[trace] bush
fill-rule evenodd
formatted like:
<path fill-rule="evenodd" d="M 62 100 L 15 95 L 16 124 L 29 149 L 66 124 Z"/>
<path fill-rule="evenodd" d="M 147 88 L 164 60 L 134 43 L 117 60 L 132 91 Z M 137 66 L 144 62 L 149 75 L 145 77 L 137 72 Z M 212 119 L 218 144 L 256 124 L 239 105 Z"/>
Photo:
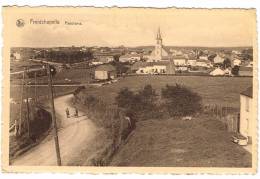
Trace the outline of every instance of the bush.
<path fill-rule="evenodd" d="M 239 74 L 239 66 L 235 65 L 232 69 L 231 72 L 233 75 L 238 76 Z"/>
<path fill-rule="evenodd" d="M 151 85 L 147 85 L 136 93 L 135 93 L 127 88 L 122 89 L 118 94 L 116 98 L 116 102 L 118 106 L 124 109 L 128 115 L 126 115 L 136 120 L 139 119 L 145 119 L 153 117 L 155 117 L 154 113 L 158 114 L 156 110 L 157 110 L 157 106 L 156 103 L 157 99 L 157 95 L 155 91 L 152 87 Z"/>
<path fill-rule="evenodd" d="M 201 98 L 198 94 L 193 92 L 189 89 L 183 86 L 176 84 L 177 85 L 173 86 L 166 85 L 166 88 L 163 88 L 161 92 L 163 100 L 164 100 L 164 105 L 166 108 L 170 116 L 180 116 L 191 115 L 201 110 L 202 105 L 201 104 Z"/>
<path fill-rule="evenodd" d="M 122 88 L 124 89 L 120 90 L 115 100 L 116 100 L 118 106 L 124 108 L 132 108 L 132 107 L 134 103 L 134 97 L 135 97 L 134 93 L 127 88 Z"/>

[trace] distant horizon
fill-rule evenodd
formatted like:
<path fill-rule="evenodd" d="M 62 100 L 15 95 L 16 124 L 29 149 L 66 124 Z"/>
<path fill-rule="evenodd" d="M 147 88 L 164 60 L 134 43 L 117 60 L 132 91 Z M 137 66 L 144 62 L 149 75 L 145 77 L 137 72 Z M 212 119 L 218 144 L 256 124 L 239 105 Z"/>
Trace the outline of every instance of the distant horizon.
<path fill-rule="evenodd" d="M 14 46 L 10 48 L 54 48 L 67 47 L 65 48 L 72 47 L 85 47 L 89 48 L 94 47 L 102 47 L 115 48 L 119 48 L 121 46 L 128 48 L 132 48 L 149 47 L 154 47 L 154 45 L 147 45 L 131 46 L 120 45 L 116 46 L 100 46 L 96 45 L 90 46 L 83 45 L 75 46 L 77 45 L 73 45 L 69 46 L 50 46 L 40 47 L 24 46 Z M 164 47 L 183 48 L 252 48 L 254 47 L 249 45 L 239 46 L 196 46 L 180 45 L 181 46 L 173 45 L 164 45 Z"/>

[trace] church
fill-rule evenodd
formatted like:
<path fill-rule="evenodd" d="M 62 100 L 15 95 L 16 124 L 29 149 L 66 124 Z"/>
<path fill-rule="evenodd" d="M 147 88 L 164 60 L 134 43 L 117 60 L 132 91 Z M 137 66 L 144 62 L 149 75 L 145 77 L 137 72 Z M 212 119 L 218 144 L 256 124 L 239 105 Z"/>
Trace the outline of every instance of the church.
<path fill-rule="evenodd" d="M 171 56 L 163 46 L 161 34 L 160 29 L 159 27 L 156 37 L 156 42 L 155 46 L 153 50 L 150 54 L 145 57 L 146 58 L 146 62 L 141 62 L 135 63 L 133 66 L 135 67 L 132 69 L 136 68 L 135 72 L 138 74 L 159 74 L 174 75 L 175 73 L 175 65 Z"/>
<path fill-rule="evenodd" d="M 149 56 L 146 57 L 148 58 L 147 62 L 153 62 L 164 61 L 168 61 L 170 60 L 170 56 L 168 52 L 164 49 L 163 45 L 162 38 L 160 30 L 160 28 L 158 28 L 158 31 L 156 37 L 156 42 L 154 50 L 153 50 Z"/>

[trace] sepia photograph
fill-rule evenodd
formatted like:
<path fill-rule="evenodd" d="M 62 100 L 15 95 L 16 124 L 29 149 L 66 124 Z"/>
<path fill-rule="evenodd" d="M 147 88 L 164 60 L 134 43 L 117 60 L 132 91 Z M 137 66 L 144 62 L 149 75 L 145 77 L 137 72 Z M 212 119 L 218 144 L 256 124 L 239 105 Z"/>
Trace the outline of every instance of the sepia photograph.
<path fill-rule="evenodd" d="M 185 9 L 167 8 L 163 9 L 147 8 L 39 7 L 3 7 L 3 34 L 4 44 L 3 73 L 4 77 L 3 86 L 4 112 L 2 133 L 3 169 L 10 172 L 15 171 L 29 172 L 46 171 L 103 173 L 132 172 L 145 173 L 161 172 L 178 173 L 197 172 L 216 173 L 255 173 L 257 165 L 257 93 L 258 95 L 257 60 L 256 9 Z"/>

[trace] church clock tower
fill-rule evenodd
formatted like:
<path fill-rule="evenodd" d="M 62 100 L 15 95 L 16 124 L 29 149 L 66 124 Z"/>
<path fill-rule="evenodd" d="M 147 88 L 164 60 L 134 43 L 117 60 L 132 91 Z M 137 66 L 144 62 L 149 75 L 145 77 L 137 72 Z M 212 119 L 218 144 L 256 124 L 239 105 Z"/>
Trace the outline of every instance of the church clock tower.
<path fill-rule="evenodd" d="M 162 43 L 162 39 L 160 29 L 159 27 L 158 30 L 156 38 L 155 52 L 154 56 L 155 54 L 155 60 L 162 60 L 162 48 L 163 50 Z"/>

